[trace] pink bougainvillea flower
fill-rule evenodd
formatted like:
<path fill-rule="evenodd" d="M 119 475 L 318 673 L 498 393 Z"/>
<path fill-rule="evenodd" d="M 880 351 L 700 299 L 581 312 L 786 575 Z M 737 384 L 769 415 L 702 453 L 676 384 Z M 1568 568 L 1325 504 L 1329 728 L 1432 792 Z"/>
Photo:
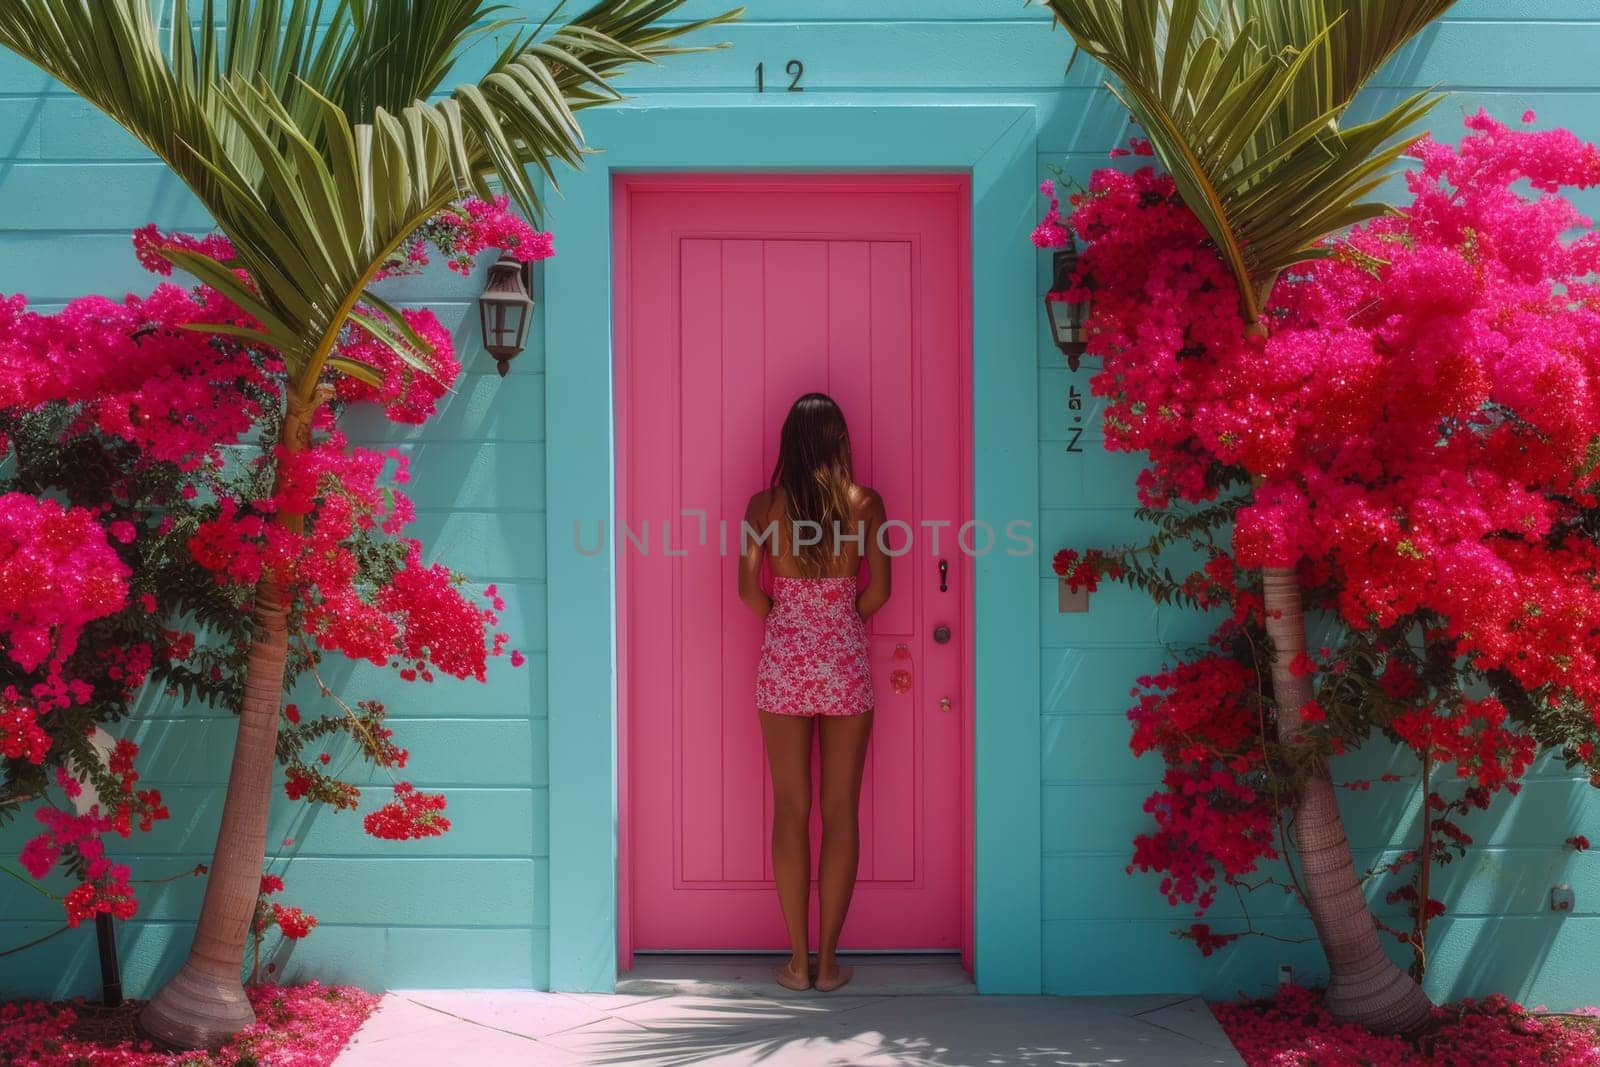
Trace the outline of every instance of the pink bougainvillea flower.
<path fill-rule="evenodd" d="M 394 786 L 394 800 L 366 816 L 364 822 L 365 831 L 373 837 L 394 840 L 403 840 L 441 835 L 450 829 L 450 821 L 441 814 L 447 805 L 444 795 L 420 793 L 410 783 L 402 782 Z"/>
<path fill-rule="evenodd" d="M 1322 256 L 1283 273 L 1265 299 L 1264 331 L 1246 328 L 1233 278 L 1171 179 L 1152 167 L 1098 170 L 1068 220 L 1051 213 L 1042 224 L 1067 226 L 1081 247 L 1070 292 L 1090 300 L 1089 354 L 1101 360 L 1089 388 L 1103 402 L 1105 446 L 1147 457 L 1135 486 L 1141 503 L 1174 524 L 1211 507 L 1217 539 L 1183 539 L 1209 561 L 1186 577 L 1154 569 L 1132 572 L 1165 603 L 1178 598 L 1226 609 L 1208 650 L 1142 680 L 1132 718 L 1134 752 L 1158 751 L 1165 765 L 1161 787 L 1144 804 L 1156 826 L 1135 840 L 1133 868 L 1157 872 L 1168 900 L 1204 911 L 1220 885 L 1235 884 L 1275 854 L 1280 803 L 1262 739 L 1275 733 L 1262 653 L 1260 567 L 1295 568 L 1307 601 L 1350 634 L 1340 648 L 1295 657 L 1290 669 L 1324 683 L 1300 715 L 1323 755 L 1336 756 L 1383 730 L 1436 769 L 1426 861 L 1472 843 L 1455 818 L 1516 790 L 1543 742 L 1561 749 L 1600 783 L 1594 745 L 1600 738 L 1600 539 L 1592 534 L 1600 500 L 1593 464 L 1600 416 L 1600 240 L 1564 192 L 1600 185 L 1600 150 L 1566 131 L 1513 128 L 1481 112 L 1469 117 L 1459 146 L 1424 138 L 1412 145 L 1406 204 L 1326 242 Z M 1056 556 L 1055 572 L 1085 586 L 1110 572 L 1073 547 Z M 1414 891 L 1393 897 L 1422 923 L 1443 905 Z M 1149 566 L 1136 545 L 1100 557 L 1128 567 Z M 1215 946 L 1209 926 L 1192 940 Z"/>

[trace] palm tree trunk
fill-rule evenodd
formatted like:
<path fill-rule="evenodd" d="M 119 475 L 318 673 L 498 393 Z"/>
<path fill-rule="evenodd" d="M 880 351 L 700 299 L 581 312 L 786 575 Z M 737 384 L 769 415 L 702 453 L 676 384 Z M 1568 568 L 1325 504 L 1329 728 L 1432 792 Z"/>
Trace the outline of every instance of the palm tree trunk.
<path fill-rule="evenodd" d="M 1307 907 L 1328 961 L 1330 980 L 1325 1004 L 1340 1021 L 1357 1023 L 1377 1033 L 1414 1033 L 1426 1026 L 1432 1005 L 1420 986 L 1394 963 L 1383 950 L 1379 930 L 1365 898 L 1347 840 L 1328 768 L 1323 763 L 1305 782 L 1298 796 L 1294 821 L 1295 842 L 1300 858 Z M 1276 704 L 1279 741 L 1289 745 L 1305 729 L 1301 709 L 1314 697 L 1310 677 L 1297 677 L 1288 666 L 1308 645 L 1297 572 L 1289 568 L 1263 569 L 1263 590 L 1267 632 L 1273 643 L 1272 677 Z"/>
<path fill-rule="evenodd" d="M 142 1010 L 138 1023 L 145 1033 L 168 1045 L 184 1049 L 213 1048 L 256 1020 L 242 983 L 243 956 L 258 896 L 264 862 L 288 644 L 287 606 L 278 583 L 263 579 L 257 586 L 254 607 L 255 628 L 248 657 L 238 731 L 221 822 L 196 933 L 185 965 Z M 290 454 L 308 448 L 312 416 L 325 395 L 320 392 L 308 403 L 291 393 L 281 439 Z M 299 526 L 299 516 L 273 519 Z"/>

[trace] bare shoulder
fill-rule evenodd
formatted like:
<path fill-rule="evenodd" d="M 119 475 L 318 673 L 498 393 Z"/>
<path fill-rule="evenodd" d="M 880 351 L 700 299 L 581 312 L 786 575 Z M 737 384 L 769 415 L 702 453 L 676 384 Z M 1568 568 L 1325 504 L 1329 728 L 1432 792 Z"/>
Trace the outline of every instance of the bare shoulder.
<path fill-rule="evenodd" d="M 754 493 L 748 502 L 745 516 L 747 521 L 757 525 L 765 523 L 772 513 L 776 490 L 769 488 L 765 488 Z"/>
<path fill-rule="evenodd" d="M 856 484 L 851 487 L 851 498 L 857 515 L 862 518 L 872 520 L 882 520 L 886 514 L 882 497 L 874 488 Z"/>

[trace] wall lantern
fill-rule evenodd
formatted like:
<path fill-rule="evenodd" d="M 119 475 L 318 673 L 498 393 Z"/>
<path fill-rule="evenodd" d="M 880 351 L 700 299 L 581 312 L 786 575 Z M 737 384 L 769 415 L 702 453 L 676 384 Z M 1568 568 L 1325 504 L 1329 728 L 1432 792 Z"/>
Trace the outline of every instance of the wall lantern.
<path fill-rule="evenodd" d="M 531 290 L 531 264 L 521 262 L 508 252 L 504 252 L 496 263 L 491 265 L 485 287 L 479 299 L 482 334 L 485 347 L 496 360 L 499 375 L 504 378 L 509 368 L 509 362 L 524 350 L 535 305 Z"/>
<path fill-rule="evenodd" d="M 1069 237 L 1069 244 L 1055 252 L 1053 258 L 1053 279 L 1050 292 L 1045 295 L 1045 306 L 1051 327 L 1054 342 L 1066 358 L 1070 369 L 1076 372 L 1081 357 L 1086 352 L 1088 339 L 1086 327 L 1089 311 L 1088 301 L 1072 302 L 1061 299 L 1061 295 L 1073 286 L 1072 276 L 1077 267 L 1078 252 Z"/>

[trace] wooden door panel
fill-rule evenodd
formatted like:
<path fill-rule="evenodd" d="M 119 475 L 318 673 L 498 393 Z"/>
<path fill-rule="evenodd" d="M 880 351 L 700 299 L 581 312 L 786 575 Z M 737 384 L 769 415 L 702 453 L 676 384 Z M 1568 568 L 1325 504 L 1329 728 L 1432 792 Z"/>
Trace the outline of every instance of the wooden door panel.
<path fill-rule="evenodd" d="M 767 178 L 741 183 L 716 179 L 714 190 L 671 180 L 631 192 L 619 290 L 629 302 L 618 401 L 627 429 L 619 514 L 628 529 L 649 531 L 648 551 L 618 538 L 628 611 L 623 678 L 628 733 L 628 859 L 635 949 L 777 949 L 785 944 L 768 858 L 770 795 L 752 689 L 762 630 L 737 598 L 737 555 L 744 502 L 770 475 L 783 418 L 797 395 L 822 389 L 839 401 L 851 426 L 857 479 L 880 490 L 891 513 L 914 530 L 913 550 L 894 562 L 895 596 L 868 624 L 877 709 L 862 802 L 862 859 L 845 944 L 855 947 L 922 949 L 960 946 L 965 821 L 960 804 L 965 767 L 962 644 L 936 645 L 929 636 L 937 620 L 967 638 L 964 567 L 953 537 L 967 510 L 960 476 L 968 436 L 957 428 L 964 384 L 959 290 L 963 187 L 895 189 L 892 183 L 801 181 L 777 196 Z M 941 553 L 929 552 L 924 521 L 943 522 Z M 910 692 L 894 692 L 889 674 L 898 668 L 912 671 Z M 948 593 L 937 592 L 939 558 L 949 561 Z"/>

